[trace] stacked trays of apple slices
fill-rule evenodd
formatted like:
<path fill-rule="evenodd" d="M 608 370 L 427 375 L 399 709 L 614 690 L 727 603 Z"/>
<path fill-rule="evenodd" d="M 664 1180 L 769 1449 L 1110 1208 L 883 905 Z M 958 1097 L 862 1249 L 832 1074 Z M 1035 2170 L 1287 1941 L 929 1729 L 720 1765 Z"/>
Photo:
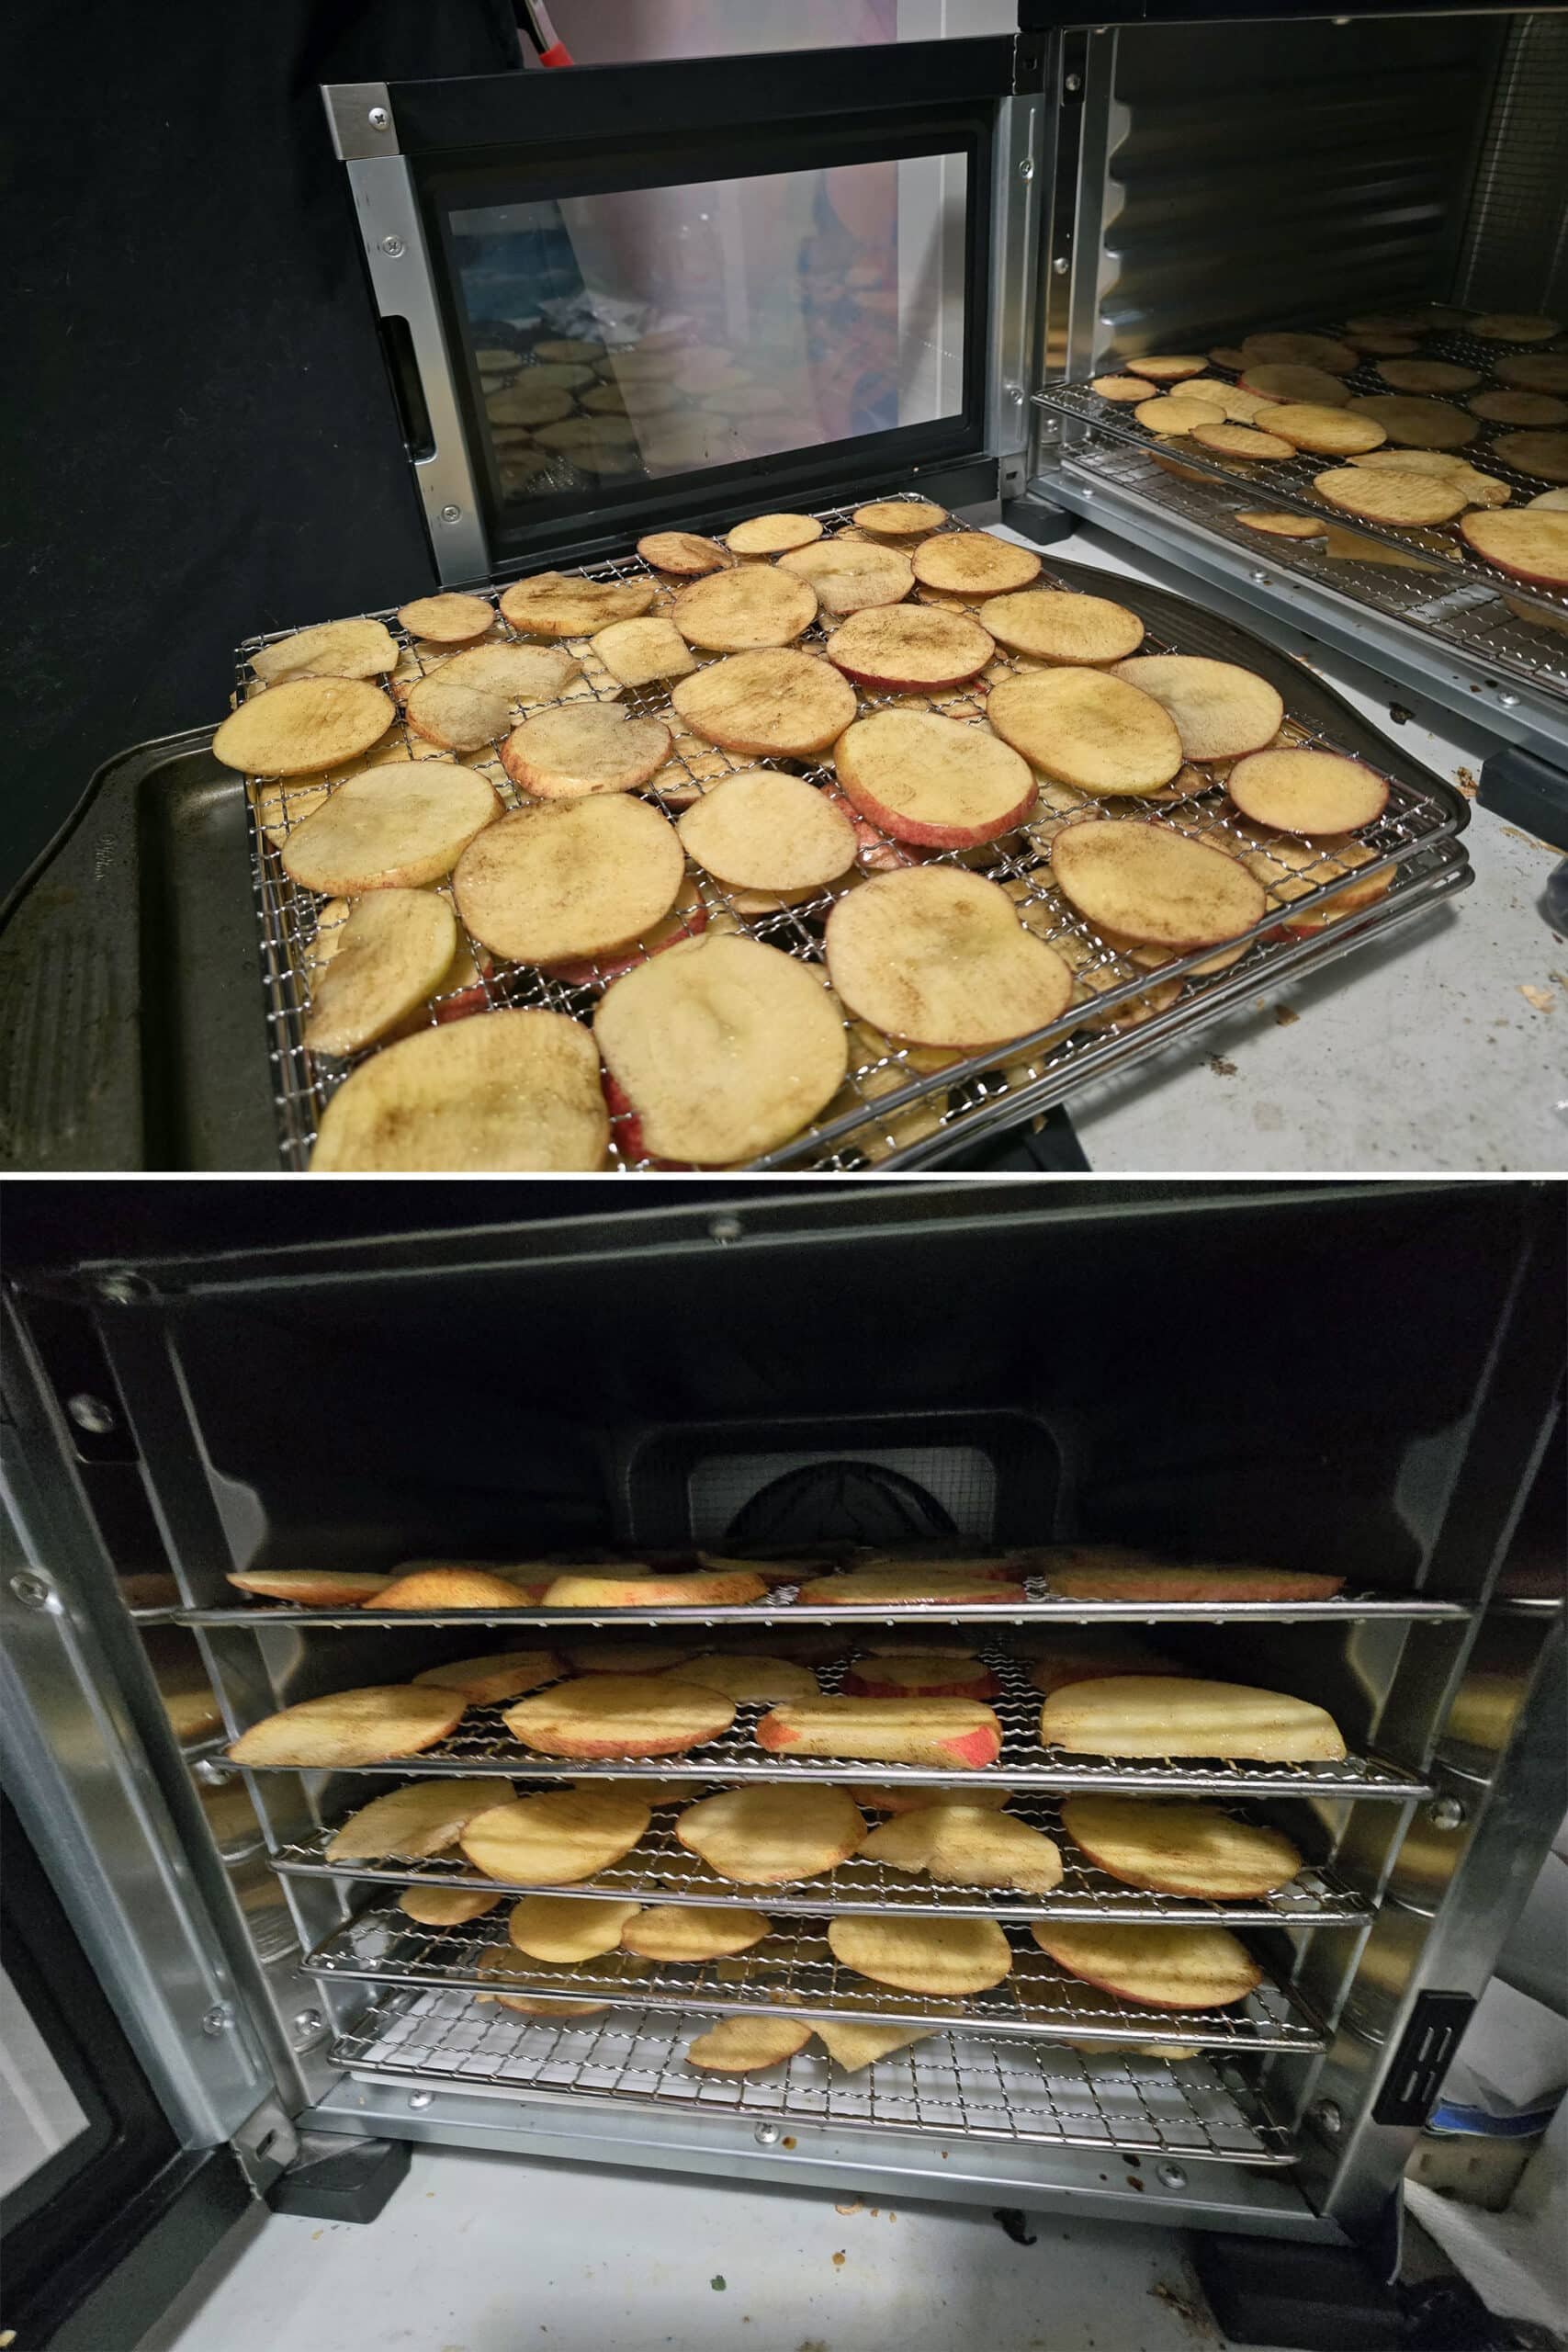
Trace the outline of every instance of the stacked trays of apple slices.
<path fill-rule="evenodd" d="M 1113 1063 L 1463 886 L 1462 807 L 1289 661 L 1237 639 L 1238 660 L 1214 659 L 1214 624 L 1159 592 L 1062 568 L 916 497 L 819 514 L 755 515 L 717 540 L 688 530 L 653 532 L 624 559 L 312 628 L 243 649 L 235 702 L 213 751 L 248 778 L 282 1158 L 323 1171 L 908 1165 L 1058 1099 Z"/>
<path fill-rule="evenodd" d="M 315 1938 L 304 1968 L 332 1988 L 340 2060 L 366 2075 L 479 2079 L 644 2104 L 733 2101 L 803 2123 L 873 2120 L 891 2131 L 1104 2144 L 1260 2164 L 1289 2162 L 1292 2142 L 1258 2086 L 1265 2057 L 1325 2048 L 1326 2028 L 1291 1987 L 1294 1930 L 1358 1930 L 1372 1905 L 1336 1858 L 1355 1804 L 1422 1795 L 1416 1776 L 1348 1747 L 1325 1710 L 1245 1673 L 1253 1622 L 1456 1614 L 1455 1603 L 1350 1592 L 1332 1571 L 1171 1559 L 1124 1547 L 1067 1544 L 1000 1552 L 400 1562 L 380 1575 L 257 1568 L 232 1576 L 242 1606 L 183 1612 L 197 1623 L 380 1626 L 385 1680 L 293 1703 L 239 1730 L 228 1753 L 259 1780 L 277 1870 Z"/>

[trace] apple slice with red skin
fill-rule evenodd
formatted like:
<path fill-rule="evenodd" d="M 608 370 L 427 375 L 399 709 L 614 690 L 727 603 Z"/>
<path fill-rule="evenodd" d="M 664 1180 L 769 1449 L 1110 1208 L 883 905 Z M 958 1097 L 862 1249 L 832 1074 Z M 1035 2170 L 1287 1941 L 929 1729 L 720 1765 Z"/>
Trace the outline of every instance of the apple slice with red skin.
<path fill-rule="evenodd" d="M 708 910 L 689 876 L 675 907 L 650 927 L 642 942 L 628 942 L 594 960 L 580 959 L 541 966 L 539 969 L 570 986 L 606 984 L 683 939 L 698 937 L 708 926 Z"/>
<path fill-rule="evenodd" d="M 1029 763 L 986 728 L 923 712 L 882 710 L 850 726 L 835 745 L 834 759 L 840 784 L 859 808 L 894 837 L 925 847 L 965 848 L 994 841 L 1017 828 L 1034 806 L 1038 786 Z"/>
<path fill-rule="evenodd" d="M 781 1703 L 761 1716 L 755 1732 L 759 1745 L 769 1751 L 877 1761 L 908 1762 L 979 1770 L 994 1762 L 1001 1751 L 1001 1725 L 991 1710 L 976 1702 L 930 1698 L 869 1699 L 831 1695 L 818 1699 Z"/>
<path fill-rule="evenodd" d="M 613 1138 L 621 1154 L 628 1161 L 661 1170 L 694 1172 L 696 1164 L 662 1159 L 647 1150 L 640 1117 L 616 1080 L 606 1070 L 602 1072 L 602 1087 L 611 1116 Z"/>

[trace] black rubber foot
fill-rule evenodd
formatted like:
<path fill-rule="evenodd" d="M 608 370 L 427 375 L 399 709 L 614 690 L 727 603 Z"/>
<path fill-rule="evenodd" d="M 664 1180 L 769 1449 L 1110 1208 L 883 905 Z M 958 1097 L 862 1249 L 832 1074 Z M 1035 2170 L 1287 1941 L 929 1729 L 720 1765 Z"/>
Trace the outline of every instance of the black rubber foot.
<path fill-rule="evenodd" d="M 1300 2348 L 1304 2352 L 1378 2352 L 1404 2342 L 1401 2305 L 1393 2290 L 1376 2278 L 1356 2249 L 1224 2233 L 1200 2233 L 1190 2240 L 1195 2268 L 1220 2330 L 1235 2343 Z"/>
<path fill-rule="evenodd" d="M 1483 808 L 1568 853 L 1568 772 L 1515 746 L 1508 746 L 1485 760 L 1481 768 L 1477 799 Z"/>
<path fill-rule="evenodd" d="M 1037 2241 L 1037 2233 L 1028 2229 L 1024 2213 L 1019 2209 L 1004 2209 L 993 2210 L 993 2218 L 1000 2226 L 1004 2233 L 1012 2243 L 1024 2246 L 1032 2246 Z"/>
<path fill-rule="evenodd" d="M 1049 546 L 1069 536 L 1077 526 L 1077 518 L 1070 513 L 1035 497 L 1002 501 L 1001 523 L 1037 547 Z"/>
<path fill-rule="evenodd" d="M 269 2191 L 267 2201 L 275 2211 L 307 2218 L 361 2223 L 376 2221 L 409 2171 L 412 2146 L 406 2141 L 310 2132 L 301 2135 L 299 2154 Z"/>

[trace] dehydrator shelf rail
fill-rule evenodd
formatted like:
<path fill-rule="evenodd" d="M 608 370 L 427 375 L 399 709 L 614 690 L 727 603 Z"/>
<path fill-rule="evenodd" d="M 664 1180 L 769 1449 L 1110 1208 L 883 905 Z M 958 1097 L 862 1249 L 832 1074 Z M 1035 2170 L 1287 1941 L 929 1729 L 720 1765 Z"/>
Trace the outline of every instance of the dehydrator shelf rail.
<path fill-rule="evenodd" d="M 908 1916 L 1152 1921 L 1292 1927 L 1364 1922 L 1375 1906 L 1328 1865 L 1309 1862 L 1284 1886 L 1262 1896 L 1211 1900 L 1134 1888 L 1094 1867 L 1066 1835 L 1055 1806 L 1037 1800 L 1014 1803 L 1011 1814 L 1057 1841 L 1064 1866 L 1061 1884 L 1046 1894 L 933 1882 L 894 1870 L 870 1858 L 856 1857 L 816 1876 L 778 1885 L 735 1883 L 712 1872 L 674 1834 L 684 1798 L 656 1805 L 649 1829 L 629 1854 L 577 1885 L 483 1880 L 481 1883 L 511 1897 L 540 1893 L 569 1898 L 637 1900 L 649 1906 L 670 1905 L 784 1910 L 799 1917 L 898 1912 Z M 462 1854 L 344 1861 L 327 1857 L 333 1829 L 324 1826 L 308 1838 L 285 1844 L 271 1856 L 273 1869 L 284 1877 L 360 1881 L 390 1886 L 475 1887 L 474 1870 Z M 712 1792 L 698 1780 L 690 1786 L 690 1803 Z"/>
<path fill-rule="evenodd" d="M 1294 915 L 1326 908 L 1352 881 L 1386 867 L 1393 887 L 1371 905 L 1306 938 L 1283 933 L 1276 910 L 1246 934 L 1247 953 L 1232 971 L 1200 975 L 1201 950 L 1156 973 L 1134 969 L 1064 902 L 1052 886 L 1047 835 L 1024 828 L 983 850 L 920 852 L 942 864 L 965 863 L 1032 904 L 1031 929 L 1066 944 L 1091 997 L 1041 1030 L 922 1076 L 897 1043 L 875 1048 L 851 1031 L 847 1089 L 799 1134 L 749 1164 L 758 1169 L 808 1167 L 840 1172 L 867 1165 L 925 1165 L 964 1137 L 1016 1121 L 1308 965 L 1314 969 L 1471 880 L 1469 862 L 1457 839 L 1468 818 L 1462 800 L 1380 737 L 1300 665 L 1162 592 L 1126 581 L 1117 590 L 1147 624 L 1142 651 L 1213 651 L 1215 628 L 1225 628 L 1225 651 L 1269 676 L 1282 695 L 1290 741 L 1371 759 L 1391 784 L 1385 811 L 1360 837 L 1374 863 L 1292 902 Z M 291 881 L 281 855 L 289 831 L 320 805 L 321 780 L 249 779 L 254 880 L 281 1158 L 288 1168 L 307 1167 L 326 1100 L 354 1065 L 313 1058 L 303 1038 L 324 900 Z M 712 876 L 693 872 L 708 920 L 795 956 L 826 981 L 822 930 L 837 885 L 812 899 L 761 914 L 744 911 Z M 614 972 L 571 981 L 499 958 L 470 942 L 477 979 L 460 994 L 491 1006 L 537 1006 L 589 1020 Z M 1180 801 L 1158 804 L 1159 820 L 1196 838 L 1236 839 L 1240 820 L 1214 778 Z M 634 554 L 559 568 L 597 581 L 654 581 L 654 613 L 668 613 L 672 585 Z M 721 773 L 773 765 L 836 789 L 830 764 L 716 752 Z M 399 686 L 422 675 L 425 658 L 389 607 L 374 614 L 401 642 Z M 1042 571 L 1038 584 L 1103 593 L 1104 573 L 1065 562 Z M 929 698 L 942 715 L 980 724 L 985 696 L 962 686 Z M 636 1155 L 626 1113 L 612 1114 L 609 1164 L 623 1170 L 654 1164 Z M 1032 822 L 1102 809 L 1089 795 L 1063 793 Z M 663 716 L 666 697 L 659 689 L 628 690 L 619 699 L 630 714 Z M 238 652 L 237 695 L 250 692 L 249 655 L 291 631 L 250 639 Z M 898 1114 L 933 1104 L 936 1129 L 910 1142 Z M 698 780 L 690 770 L 674 799 L 649 786 L 649 800 L 673 818 Z M 1162 1012 L 1144 1001 L 1172 975 L 1181 984 L 1178 1001 Z M 909 698 L 856 688 L 861 716 Z M 821 654 L 828 632 L 819 617 L 797 641 L 802 650 Z M 516 789 L 498 766 L 491 777 L 506 810 L 521 805 Z M 407 720 L 400 712 L 378 751 L 409 744 Z M 998 646 L 986 677 L 1014 673 L 1021 664 Z M 849 523 L 851 507 L 818 510 L 828 532 Z M 884 836 L 877 854 L 904 864 L 909 853 Z M 432 1001 L 429 1019 L 451 1018 L 463 1007 Z M 490 762 L 493 744 L 464 755 L 469 764 Z M 494 599 L 503 583 L 477 582 L 473 592 Z M 1122 1016 L 1109 1035 L 1085 1024 Z M 719 656 L 693 648 L 698 668 Z M 1259 847 L 1290 848 L 1273 835 Z"/>
<path fill-rule="evenodd" d="M 329 2054 L 355 2077 L 458 2089 L 490 2088 L 530 2099 L 600 2102 L 669 2115 L 672 2110 L 831 2128 L 872 2127 L 886 2134 L 1077 2148 L 1198 2161 L 1281 2166 L 1293 2161 L 1293 2139 L 1258 2088 L 1221 2055 L 1168 2064 L 1128 2055 L 1085 2060 L 1059 2045 L 945 2031 L 848 2075 L 810 2048 L 761 2075 L 707 2074 L 683 2064 L 692 2029 L 671 2013 L 624 2005 L 602 2017 L 559 2021 L 525 2018 L 451 1992 L 399 1990 L 378 1998 L 337 2038 Z"/>
<path fill-rule="evenodd" d="M 718 2015 L 774 2015 L 913 2028 L 962 2024 L 964 2030 L 1058 2041 L 1094 2040 L 1122 2045 L 1213 2048 L 1238 2055 L 1272 2051 L 1316 2052 L 1327 2047 L 1326 2033 L 1296 1996 L 1268 1979 L 1242 2002 L 1225 2008 L 1172 2010 L 1142 2007 L 1068 1976 L 1017 1927 L 1011 1931 L 1012 1973 L 988 1990 L 954 1999 L 895 1990 L 840 1965 L 818 1921 L 776 1921 L 773 1932 L 738 1958 L 690 1963 L 639 1962 L 618 1951 L 579 1963 L 534 1963 L 509 1943 L 504 1908 L 457 1928 L 420 1926 L 389 1900 L 367 1907 L 321 1939 L 301 1964 L 304 1974 L 332 1982 L 360 1981 L 623 2004 Z M 517 1973 L 486 1975 L 479 1964 L 488 1951 L 509 1952 Z"/>

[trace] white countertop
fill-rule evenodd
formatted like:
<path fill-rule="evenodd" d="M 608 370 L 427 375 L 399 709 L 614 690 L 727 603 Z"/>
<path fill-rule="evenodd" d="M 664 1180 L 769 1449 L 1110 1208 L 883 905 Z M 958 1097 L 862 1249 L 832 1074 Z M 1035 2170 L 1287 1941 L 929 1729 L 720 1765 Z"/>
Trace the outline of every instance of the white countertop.
<path fill-rule="evenodd" d="M 1074 1094 L 1066 1107 L 1095 1171 L 1560 1171 L 1568 1166 L 1568 942 L 1545 921 L 1540 898 L 1562 853 L 1474 805 L 1465 840 L 1476 877 L 1472 887 L 1382 944 L 1365 946 L 1309 977 L 1262 990 L 1252 1004 Z M 1235 617 L 1309 665 L 1382 733 L 1447 780 L 1472 788 L 1489 747 L 1486 737 L 1440 708 L 1427 706 L 1402 725 L 1390 718 L 1391 702 L 1411 709 L 1411 695 L 1294 630 L 1236 611 Z M 1185 582 L 1174 566 L 1142 560 L 1105 532 L 1084 526 L 1043 552 L 1123 573 L 1212 604 L 1213 591 Z M 1545 992 L 1546 1010 L 1520 992 L 1523 986 Z"/>

